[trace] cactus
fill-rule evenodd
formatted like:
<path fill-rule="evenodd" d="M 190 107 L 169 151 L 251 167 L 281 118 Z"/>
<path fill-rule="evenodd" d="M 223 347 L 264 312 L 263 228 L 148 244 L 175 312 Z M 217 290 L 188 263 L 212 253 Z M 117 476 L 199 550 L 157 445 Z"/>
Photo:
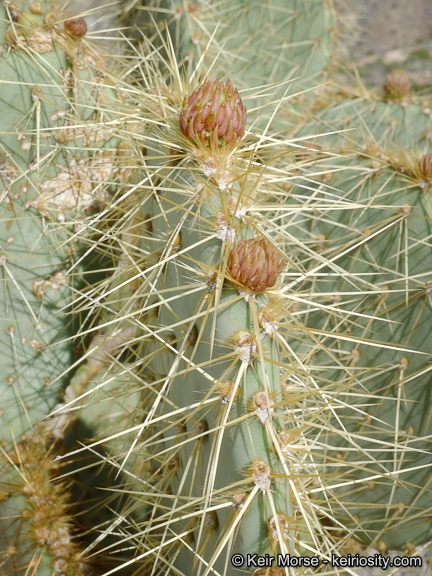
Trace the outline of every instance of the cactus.
<path fill-rule="evenodd" d="M 0 35 L 2 70 L 0 85 L 0 105 L 2 112 L 1 176 L 0 209 L 3 224 L 0 235 L 2 279 L 1 361 L 2 385 L 0 437 L 3 449 L 0 467 L 3 486 L 1 524 L 2 542 L 8 546 L 1 550 L 1 566 L 9 573 L 83 573 L 87 564 L 71 534 L 73 509 L 64 494 L 66 482 L 50 485 L 60 468 L 51 462 L 62 442 L 52 442 L 50 435 L 60 440 L 72 418 L 70 414 L 39 424 L 55 407 L 77 365 L 71 342 L 77 335 L 80 318 L 70 316 L 71 301 L 75 294 L 84 299 L 92 283 L 95 291 L 101 275 L 97 270 L 108 264 L 107 248 L 94 259 L 85 244 L 94 244 L 94 234 L 90 223 L 109 200 L 119 194 L 132 172 L 123 165 L 127 162 L 127 137 L 116 138 L 118 115 L 112 104 L 118 99 L 114 87 L 104 76 L 104 63 L 85 38 L 86 24 L 82 18 L 68 19 L 50 3 L 32 2 L 21 4 L 3 3 L 0 7 L 1 28 Z M 105 364 L 106 357 L 120 342 L 106 344 L 109 333 L 96 339 L 99 350 L 75 376 L 75 386 L 81 394 L 90 380 Z M 71 396 L 72 387 L 66 393 L 66 399 Z"/>
<path fill-rule="evenodd" d="M 252 20 L 253 0 L 241 15 L 237 2 L 227 14 L 220 3 L 155 3 L 150 13 L 168 15 L 169 40 L 158 29 L 150 33 L 131 60 L 146 68 L 143 80 L 124 76 L 115 83 L 122 96 L 108 106 L 137 127 L 134 136 L 118 131 L 132 153 L 124 170 L 111 168 L 100 180 L 95 173 L 106 156 L 90 154 L 91 167 L 75 154 L 73 167 L 67 155 L 78 145 L 62 142 L 63 172 L 72 179 L 76 164 L 105 190 L 107 183 L 133 184 L 90 223 L 98 232 L 85 250 L 105 255 L 109 275 L 85 291 L 77 282 L 77 311 L 88 316 L 99 310 L 98 322 L 81 325 L 77 335 L 90 341 L 85 364 L 78 369 L 54 415 L 77 415 L 93 436 L 83 448 L 86 432 L 79 431 L 79 447 L 68 445 L 68 457 L 93 454 L 118 476 L 106 475 L 112 491 L 126 497 L 107 501 L 118 517 L 102 520 L 90 549 L 118 558 L 106 575 L 120 571 L 231 576 L 243 573 L 274 576 L 293 573 L 294 566 L 322 570 L 314 564 L 365 546 L 411 550 L 430 541 L 430 422 L 428 406 L 430 295 L 430 113 L 400 76 L 388 79 L 380 96 L 365 96 L 354 88 L 321 88 L 305 100 L 288 101 L 288 81 L 300 73 L 297 90 L 320 84 L 328 60 L 330 9 L 327 4 L 310 0 L 280 23 L 274 15 L 284 11 L 287 3 L 263 2 Z M 51 196 L 26 202 L 36 213 L 35 226 L 57 221 L 49 257 L 76 232 L 71 226 L 88 222 L 76 208 L 70 220 L 48 206 Z M 84 105 L 86 80 L 74 93 L 74 114 L 90 122 L 95 107 L 103 135 L 113 123 L 103 103 Z M 294 558 L 292 568 L 233 565 L 232 554 L 276 555 L 280 552 Z M 59 390 L 69 373 L 69 347 L 60 343 L 46 350 L 66 354 L 53 370 Z M 54 33 L 80 47 L 83 22 L 66 19 L 68 32 Z M 62 332 L 65 319 L 47 310 L 46 323 Z M 54 264 L 41 292 L 61 283 Z M 18 167 L 36 187 L 40 171 L 26 172 L 30 156 Z M 16 35 L 18 47 L 34 42 L 34 29 Z M 205 49 L 195 31 L 206 27 L 214 36 Z M 48 414 L 56 399 L 54 388 L 47 404 L 30 422 Z M 233 82 L 211 82 L 222 69 Z M 39 140 L 32 146 L 38 166 L 43 146 Z M 225 19 L 217 28 L 213 10 L 221 10 Z M 51 420 L 51 432 L 61 429 L 61 417 Z M 276 59 L 264 59 L 267 50 L 278 47 Z M 213 117 L 205 116 L 210 94 Z M 76 65 L 83 55 L 68 55 Z M 85 270 L 75 265 L 78 280 Z M 35 108 L 43 99 L 37 89 Z M 15 139 L 6 148 L 16 150 Z M 46 171 L 49 182 L 56 172 Z"/>
<path fill-rule="evenodd" d="M 371 128 L 362 134 L 361 126 L 355 133 L 331 142 L 332 153 L 340 154 L 340 158 L 320 158 L 319 169 L 332 176 L 329 184 L 338 190 L 344 201 L 354 203 L 348 218 L 345 210 L 322 210 L 310 231 L 324 243 L 320 254 L 330 259 L 332 254 L 341 254 L 336 263 L 348 272 L 345 277 L 329 277 L 321 289 L 318 280 L 312 291 L 339 295 L 336 309 L 354 311 L 361 316 L 355 319 L 339 316 L 339 329 L 346 337 L 333 348 L 330 366 L 321 351 L 314 361 L 323 365 L 323 379 L 334 383 L 342 406 L 337 414 L 343 425 L 334 420 L 326 454 L 341 460 L 335 472 L 348 478 L 334 489 L 338 502 L 331 507 L 335 516 L 344 519 L 362 542 L 376 547 L 378 542 L 387 549 L 399 549 L 411 542 L 422 543 L 429 541 L 432 535 L 428 519 L 431 513 L 428 485 L 430 476 L 430 432 L 428 378 L 430 355 L 428 340 L 430 333 L 430 271 L 427 263 L 430 259 L 430 200 L 428 195 L 427 158 L 424 136 L 431 127 L 431 119 L 424 114 L 424 105 L 413 103 L 403 106 L 378 103 L 375 110 L 361 113 L 362 122 Z M 354 99 L 321 112 L 318 116 L 320 131 L 327 120 L 333 128 L 336 117 L 340 127 L 366 104 Z M 320 326 L 316 314 L 310 316 L 309 327 L 316 329 Z M 355 397 L 360 389 L 369 395 Z M 366 344 L 382 342 L 378 348 Z M 334 464 L 327 468 L 329 473 L 335 468 Z M 324 137 L 321 141 L 326 151 Z"/>
<path fill-rule="evenodd" d="M 72 362 L 71 346 L 59 342 L 72 333 L 73 325 L 60 309 L 68 305 L 71 293 L 79 284 L 73 276 L 65 273 L 73 262 L 77 246 L 79 219 L 84 217 L 84 211 L 104 202 L 107 197 L 105 182 L 112 174 L 114 159 L 96 151 L 114 136 L 110 131 L 97 125 L 98 101 L 109 96 L 100 83 L 100 74 L 96 67 L 95 56 L 89 47 L 74 39 L 63 29 L 60 13 L 47 9 L 42 14 L 33 2 L 29 8 L 10 4 L 1 7 L 2 72 L 0 102 L 2 113 L 2 201 L 0 208 L 4 224 L 0 241 L 2 254 L 3 314 L 1 333 L 2 401 L 1 409 L 6 420 L 1 433 L 2 439 L 17 438 L 50 411 L 57 401 L 59 391 L 68 379 L 67 373 Z M 62 225 L 75 210 L 73 222 L 69 227 Z M 90 177 L 95 185 L 85 183 Z"/>
<path fill-rule="evenodd" d="M 251 276 L 239 286 L 233 265 L 228 273 L 228 260 L 242 242 L 241 238 L 268 243 L 278 256 L 273 238 L 265 236 L 252 226 L 233 216 L 248 196 L 247 180 L 250 175 L 239 159 L 222 144 L 220 148 L 197 148 L 198 160 L 193 169 L 179 165 L 160 172 L 161 182 L 172 182 L 166 191 L 162 189 L 151 211 L 156 245 L 164 245 L 164 238 L 169 238 L 168 246 L 161 253 L 155 291 L 172 301 L 172 306 L 163 306 L 156 300 L 159 312 L 154 332 L 159 342 L 152 343 L 146 356 L 157 355 L 148 368 L 155 379 L 147 402 L 151 407 L 145 421 L 149 423 L 163 413 L 168 424 L 172 413 L 182 425 L 180 435 L 170 423 L 152 434 L 169 436 L 162 454 L 155 454 L 154 459 L 159 470 L 172 463 L 173 471 L 171 490 L 178 500 L 168 514 L 157 515 L 146 530 L 158 530 L 158 523 L 164 524 L 164 539 L 173 534 L 189 534 L 193 554 L 184 549 L 177 555 L 176 566 L 184 571 L 191 566 L 206 573 L 211 568 L 223 574 L 230 549 L 264 553 L 267 537 L 267 524 L 274 515 L 274 530 L 285 532 L 287 527 L 276 521 L 276 511 L 283 519 L 292 517 L 292 504 L 283 464 L 272 450 L 282 418 L 283 401 L 280 395 L 277 345 L 261 329 L 257 316 L 268 302 L 269 290 L 274 283 L 263 279 L 259 285 L 261 295 L 255 295 Z M 212 163 L 224 165 L 221 174 L 205 180 L 204 173 Z M 195 560 L 195 553 L 209 563 L 208 570 Z M 233 515 L 233 504 L 240 511 Z M 155 507 L 164 503 L 156 500 Z M 235 189 L 230 186 L 235 178 Z M 254 249 L 246 245 L 245 251 Z"/>
<path fill-rule="evenodd" d="M 173 142 L 160 152 L 153 145 L 152 153 L 166 159 L 175 144 L 171 163 L 147 165 L 148 182 L 157 170 L 153 203 L 144 195 L 142 211 L 152 213 L 154 239 L 144 244 L 150 253 L 148 283 L 154 285 L 148 311 L 159 308 L 158 317 L 150 316 L 144 338 L 153 341 L 144 348 L 152 383 L 147 404 L 151 406 L 140 433 L 154 420 L 157 428 L 151 428 L 149 445 L 155 444 L 156 480 L 179 500 L 167 514 L 152 516 L 144 533 L 163 531 L 162 543 L 153 551 L 159 557 L 159 547 L 170 549 L 176 567 L 184 573 L 211 573 L 236 574 L 228 552 L 270 552 L 315 553 L 326 559 L 332 550 L 342 554 L 349 535 L 369 544 L 402 548 L 411 539 L 419 545 L 430 539 L 427 480 L 429 471 L 428 428 L 425 398 L 428 356 L 423 355 L 428 329 L 421 329 L 419 312 L 399 330 L 381 315 L 382 283 L 400 278 L 400 230 L 395 226 L 416 213 L 403 200 L 419 209 L 416 231 L 410 238 L 416 248 L 413 269 L 405 270 L 406 281 L 429 273 L 423 268 L 428 256 L 428 207 L 423 190 L 427 183 L 427 150 L 415 151 L 426 127 L 421 105 L 398 107 L 350 99 L 343 93 L 320 94 L 306 109 L 304 116 L 318 114 L 318 122 L 294 126 L 285 138 L 280 137 L 266 171 L 275 177 L 263 177 L 264 166 L 245 152 L 228 152 L 223 146 L 209 150 L 179 141 L 173 119 L 186 93 L 169 91 L 168 129 L 150 141 Z M 271 301 L 234 289 L 245 283 L 232 268 L 231 245 L 266 236 L 292 265 L 284 283 L 271 291 Z M 406 355 L 411 356 L 413 388 L 408 398 L 392 395 L 392 370 L 406 374 Z M 408 419 L 419 422 L 418 437 L 409 427 L 401 441 L 410 464 L 397 473 L 399 426 L 408 426 L 403 403 L 412 404 Z M 377 404 L 387 432 L 373 425 L 363 437 L 363 427 L 372 417 L 365 406 Z M 368 516 L 370 508 L 362 495 L 366 489 L 375 489 L 374 502 L 386 502 L 360 523 L 356 515 Z M 399 312 L 407 296 L 391 286 L 388 298 Z M 341 139 L 335 131 L 354 127 L 353 118 L 360 118 L 355 135 Z M 424 310 L 429 283 L 421 281 L 419 306 Z M 265 428 L 259 418 L 274 402 L 276 407 Z M 377 175 L 376 153 L 391 171 Z M 387 248 L 381 252 L 375 240 L 381 227 Z M 414 147 L 414 152 L 390 151 L 389 138 L 395 146 Z M 262 389 L 266 402 L 265 411 L 253 396 Z M 306 151 L 293 157 L 289 152 L 299 141 Z M 390 382 L 382 385 L 384 354 Z M 274 476 L 278 479 L 264 498 L 255 487 L 265 492 Z M 320 145 L 303 141 L 310 134 L 320 138 Z M 393 509 L 403 516 L 393 529 Z M 250 451 L 258 458 L 261 475 L 256 471 Z M 339 483 L 332 481 L 333 472 L 345 479 Z M 210 406 L 221 401 L 223 408 L 218 411 Z M 163 507 L 163 499 L 155 499 L 155 506 Z M 161 452 L 162 434 L 168 437 Z M 361 278 L 371 273 L 373 282 Z M 262 451 L 272 454 L 269 463 Z M 411 334 L 418 325 L 418 339 Z M 163 473 L 171 462 L 171 474 Z M 399 499 L 406 499 L 402 512 Z"/>
<path fill-rule="evenodd" d="M 49 348 L 48 345 L 60 339 L 60 334 L 67 324 L 57 312 L 65 303 L 69 294 L 67 286 L 69 281 L 64 272 L 68 257 L 64 249 L 58 249 L 57 240 L 65 242 L 68 236 L 56 230 L 57 226 L 25 212 L 26 202 L 35 199 L 37 182 L 45 182 L 47 191 L 53 174 L 46 171 L 50 164 L 46 156 L 52 149 L 52 142 L 48 145 L 42 135 L 49 125 L 49 117 L 64 107 L 60 70 L 68 68 L 65 52 L 49 51 L 44 52 L 42 39 L 36 36 L 42 28 L 31 28 L 33 36 L 27 43 L 40 42 L 40 49 L 27 47 L 27 55 L 23 46 L 25 41 L 20 33 L 25 26 L 18 22 L 13 29 L 9 24 L 7 11 L 2 6 L 2 80 L 1 89 L 2 125 L 2 202 L 0 206 L 3 224 L 1 234 L 3 302 L 2 307 L 1 350 L 2 378 L 2 415 L 7 418 L 1 433 L 2 438 L 11 438 L 7 423 L 13 427 L 13 436 L 18 437 L 34 423 L 46 415 L 55 403 L 64 378 L 57 378 L 71 362 L 70 350 L 65 347 Z M 31 61 L 30 49 L 37 63 Z"/>
<path fill-rule="evenodd" d="M 4 573 L 55 574 L 85 575 L 87 562 L 80 558 L 79 546 L 73 538 L 74 528 L 67 496 L 67 486 L 65 481 L 54 482 L 54 478 L 59 474 L 58 464 L 54 463 L 52 457 L 53 446 L 49 441 L 50 433 L 46 427 L 40 426 L 33 429 L 31 434 L 27 436 L 23 435 L 19 443 L 8 451 L 2 450 L 1 459 L 1 468 L 2 472 L 0 506 L 2 522 L 2 553 L 0 557 L 0 565 Z"/>

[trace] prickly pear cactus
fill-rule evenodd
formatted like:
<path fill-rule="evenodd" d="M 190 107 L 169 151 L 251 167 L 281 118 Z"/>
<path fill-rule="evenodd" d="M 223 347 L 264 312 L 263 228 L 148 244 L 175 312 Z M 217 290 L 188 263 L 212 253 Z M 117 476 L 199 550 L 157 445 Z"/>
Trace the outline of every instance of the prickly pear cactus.
<path fill-rule="evenodd" d="M 2 544 L 0 564 L 8 574 L 83 574 L 88 563 L 79 551 L 65 481 L 56 483 L 55 476 L 60 474 L 60 467 L 52 462 L 62 442 L 51 442 L 51 435 L 60 440 L 75 414 L 63 412 L 41 426 L 37 423 L 48 416 L 59 400 L 59 391 L 68 383 L 79 362 L 73 355 L 73 343 L 80 321 L 70 316 L 74 294 L 83 299 L 92 282 L 100 280 L 99 267 L 106 265 L 108 248 L 94 259 L 87 243 L 94 247 L 93 218 L 97 221 L 109 200 L 118 199 L 122 186 L 129 178 L 130 170 L 124 167 L 128 139 L 115 138 L 114 102 L 117 97 L 115 89 L 105 77 L 104 64 L 85 38 L 86 24 L 83 18 L 68 18 L 51 3 L 4 3 L 0 7 L 1 76 L 0 80 L 1 140 L 0 253 L 2 291 L 0 332 L 1 398 L 0 402 L 2 455 L 0 465 L 2 482 L 0 531 Z M 106 354 L 117 347 L 99 336 L 99 355 L 77 375 L 81 395 L 90 381 L 105 364 Z"/>
<path fill-rule="evenodd" d="M 161 359 L 152 363 L 153 375 L 159 385 L 147 418 L 149 423 L 163 413 L 167 423 L 173 414 L 182 427 L 164 426 L 164 435 L 175 439 L 166 442 L 166 450 L 154 457 L 160 471 L 170 464 L 172 468 L 171 488 L 179 501 L 169 514 L 155 519 L 152 530 L 162 521 L 165 525 L 164 533 L 188 533 L 191 551 L 181 550 L 175 564 L 183 570 L 192 565 L 199 571 L 196 554 L 207 560 L 208 566 L 222 573 L 232 548 L 252 553 L 266 551 L 267 523 L 272 519 L 274 531 L 286 533 L 288 517 L 292 517 L 292 504 L 283 466 L 276 451 L 272 453 L 271 446 L 283 419 L 279 383 L 280 379 L 277 346 L 261 327 L 258 317 L 269 303 L 269 295 L 284 264 L 275 239 L 234 216 L 248 197 L 247 181 L 250 176 L 234 150 L 219 133 L 220 147 L 213 146 L 213 135 L 207 148 L 191 143 L 191 161 L 196 151 L 193 171 L 180 165 L 160 172 L 164 182 L 173 181 L 168 190 L 161 191 L 152 209 L 154 242 L 163 246 L 163 238 L 170 238 L 159 259 L 156 293 L 169 296 L 170 307 L 158 304 L 159 345 L 149 348 Z M 265 243 L 267 249 L 257 253 L 251 242 Z M 230 124 L 231 118 L 227 115 L 220 125 Z M 218 110 L 211 109 L 209 117 L 218 116 Z M 182 502 L 186 490 L 188 502 Z"/>
<path fill-rule="evenodd" d="M 118 171 L 118 156 L 113 146 L 113 130 L 105 124 L 114 91 L 105 85 L 101 63 L 82 35 L 84 29 L 77 31 L 51 3 L 5 4 L 0 7 L 1 28 L 0 35 L 2 70 L 0 85 L 0 105 L 2 113 L 1 176 L 2 184 L 0 208 L 2 222 L 0 244 L 2 277 L 1 364 L 2 379 L 0 409 L 4 419 L 0 434 L 3 439 L 18 437 L 49 412 L 57 401 L 59 389 L 67 382 L 72 361 L 72 346 L 68 340 L 76 329 L 65 311 L 70 309 L 71 297 L 81 284 L 76 273 L 68 273 L 81 249 L 78 240 L 87 234 L 86 213 L 102 208 L 109 198 L 108 183 L 113 183 Z"/>
<path fill-rule="evenodd" d="M 19 369 L 46 406 L 33 414 L 24 384 L 15 398 L 27 411 L 29 424 L 50 412 L 60 387 L 71 373 L 66 319 L 47 307 L 50 291 L 64 307 L 70 288 L 78 294 L 76 309 L 88 319 L 77 331 L 88 344 L 84 357 L 51 421 L 50 432 L 58 436 L 74 415 L 81 414 L 80 442 L 69 449 L 68 458 L 91 454 L 108 468 L 106 491 L 115 494 L 101 508 L 110 508 L 116 518 L 104 516 L 87 551 L 116 559 L 105 574 L 143 571 L 148 574 L 281 576 L 299 571 L 319 572 L 336 558 L 366 546 L 407 551 L 430 541 L 430 329 L 431 183 L 430 112 L 426 101 L 417 100 L 403 74 L 389 76 L 379 98 L 346 86 L 341 89 L 320 87 L 304 99 L 301 90 L 319 85 L 328 62 L 331 24 L 329 3 L 312 0 L 288 6 L 282 2 L 247 3 L 243 11 L 236 2 L 227 12 L 225 3 L 154 3 L 142 12 L 167 19 L 167 26 L 144 19 L 150 27 L 116 86 L 124 89 L 121 99 L 107 104 L 113 92 L 101 88 L 100 64 L 82 35 L 83 23 L 45 14 L 4 11 L 12 31 L 5 34 L 6 86 L 16 91 L 2 102 L 17 102 L 7 126 L 4 150 L 5 208 L 21 223 L 25 214 L 36 231 L 32 237 L 23 230 L 21 244 L 3 239 L 5 284 L 12 293 L 21 332 L 32 309 L 33 331 L 47 325 L 57 331 Z M 106 277 L 85 289 L 75 279 L 86 273 L 82 255 L 70 254 L 74 238 L 88 241 L 84 252 L 104 255 Z M 33 258 L 46 241 L 48 270 L 42 281 L 35 277 Z M 16 356 L 16 328 L 8 321 L 7 368 Z M 54 375 L 49 397 L 36 383 L 48 363 Z M 290 557 L 289 566 L 260 565 L 257 559 L 278 556 Z M 6 517 L 11 503 L 24 509 L 23 497 L 5 493 Z M 43 572 L 52 568 L 55 551 L 46 550 Z M 297 76 L 297 97 L 291 100 L 289 81 Z M 34 281 L 31 289 L 15 277 L 27 279 L 29 269 Z M 16 85 L 17 72 L 25 63 L 29 68 Z M 96 465 L 76 465 L 89 476 Z M 115 135 L 126 140 L 121 148 L 111 130 L 121 124 Z M 12 432 L 17 437 L 28 425 L 20 423 Z M 123 130 L 135 125 L 134 139 Z M 125 149 L 133 152 L 118 166 Z M 230 81 L 214 79 L 229 72 Z M 345 573 L 334 564 L 332 574 Z M 68 274 L 61 265 L 68 256 Z M 20 333 L 22 346 L 29 336 Z"/>
<path fill-rule="evenodd" d="M 431 205 L 429 191 L 432 174 L 428 171 L 429 145 L 427 137 L 432 125 L 427 105 L 406 95 L 403 103 L 366 102 L 357 97 L 318 112 L 319 130 L 325 125 L 342 129 L 355 126 L 355 132 L 322 139 L 321 159 L 309 168 L 311 175 L 322 170 L 324 181 L 316 191 L 322 197 L 336 189 L 346 206 L 323 209 L 316 216 L 310 230 L 319 242 L 322 256 L 344 270 L 344 275 L 331 273 L 330 264 L 323 269 L 328 275 L 321 280 L 317 278 L 311 288 L 314 295 L 328 301 L 338 312 L 336 318 L 330 322 L 318 311 L 311 315 L 307 325 L 317 330 L 323 349 L 313 360 L 323 368 L 323 382 L 329 382 L 341 405 L 327 435 L 329 463 L 325 467 L 326 472 L 345 479 L 331 483 L 327 490 L 338 498 L 331 506 L 336 518 L 342 519 L 360 542 L 384 549 L 404 549 L 412 543 L 423 544 L 431 539 L 429 484 L 431 456 L 430 451 L 430 392 L 429 388 L 431 311 L 430 293 L 431 231 Z M 385 94 L 389 92 L 387 79 Z"/>

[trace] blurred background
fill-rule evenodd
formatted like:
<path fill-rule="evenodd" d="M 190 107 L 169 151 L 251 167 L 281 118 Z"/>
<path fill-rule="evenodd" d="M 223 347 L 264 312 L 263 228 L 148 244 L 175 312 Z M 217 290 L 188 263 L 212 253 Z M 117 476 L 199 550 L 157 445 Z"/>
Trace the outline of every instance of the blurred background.
<path fill-rule="evenodd" d="M 336 0 L 340 12 L 342 16 L 341 43 L 350 53 L 367 84 L 382 84 L 386 74 L 391 68 L 404 68 L 415 85 L 424 86 L 432 83 L 432 0 Z"/>

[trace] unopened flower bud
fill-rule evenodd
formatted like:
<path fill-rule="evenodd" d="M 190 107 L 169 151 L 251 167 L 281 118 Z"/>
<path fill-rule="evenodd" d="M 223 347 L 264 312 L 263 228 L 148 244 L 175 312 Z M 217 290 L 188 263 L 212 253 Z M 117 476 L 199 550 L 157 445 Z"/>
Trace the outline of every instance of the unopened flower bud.
<path fill-rule="evenodd" d="M 189 96 L 185 97 L 180 115 L 180 130 L 184 136 L 204 146 L 233 145 L 243 137 L 247 118 L 246 108 L 243 104 L 238 92 L 233 86 L 229 78 L 225 84 L 218 79 L 213 82 L 206 80 Z"/>
<path fill-rule="evenodd" d="M 86 34 L 88 29 L 87 24 L 84 18 L 80 17 L 69 19 L 64 21 L 64 27 L 70 34 L 76 38 L 81 38 Z"/>
<path fill-rule="evenodd" d="M 277 250 L 265 239 L 260 239 L 254 238 L 249 240 L 243 239 L 230 251 L 228 267 L 233 280 L 244 286 L 248 290 L 257 293 L 263 292 L 268 288 L 273 287 L 284 265 Z"/>
<path fill-rule="evenodd" d="M 411 83 L 405 71 L 403 70 L 392 70 L 387 76 L 384 84 L 384 88 L 385 94 L 387 99 L 394 100 L 399 100 L 405 97 L 409 94 L 411 87 Z"/>

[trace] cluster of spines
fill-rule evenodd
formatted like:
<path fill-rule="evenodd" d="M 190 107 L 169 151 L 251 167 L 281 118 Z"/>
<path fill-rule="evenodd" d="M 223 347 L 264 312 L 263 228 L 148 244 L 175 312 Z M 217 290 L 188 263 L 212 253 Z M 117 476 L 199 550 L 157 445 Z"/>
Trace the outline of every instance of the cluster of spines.
<path fill-rule="evenodd" d="M 1 478 L 0 504 L 2 527 L 2 551 L 0 563 L 5 573 L 14 573 L 39 574 L 43 570 L 51 569 L 53 573 L 66 576 L 79 576 L 86 573 L 88 567 L 74 536 L 76 526 L 71 515 L 67 481 L 56 481 L 59 471 L 59 464 L 54 462 L 55 446 L 51 439 L 51 431 L 48 427 L 40 426 L 34 428 L 29 435 L 23 435 L 18 443 L 7 450 L 2 449 L 0 458 Z"/>

